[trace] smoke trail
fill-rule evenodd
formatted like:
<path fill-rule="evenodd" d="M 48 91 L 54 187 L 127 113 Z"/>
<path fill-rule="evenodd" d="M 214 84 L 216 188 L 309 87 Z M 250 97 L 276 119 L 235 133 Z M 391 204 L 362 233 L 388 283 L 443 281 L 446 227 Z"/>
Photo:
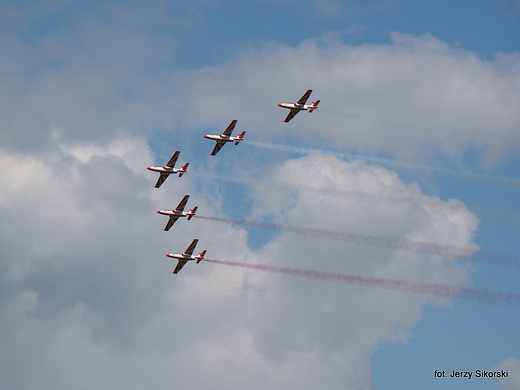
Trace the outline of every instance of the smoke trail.
<path fill-rule="evenodd" d="M 289 225 L 269 223 L 227 218 L 223 218 L 200 216 L 195 217 L 207 220 L 273 230 L 277 230 L 319 238 L 324 238 L 332 240 L 364 245 L 381 247 L 389 249 L 400 250 L 405 250 L 422 253 L 426 253 L 438 255 L 444 257 L 468 257 L 476 254 L 476 249 L 470 248 L 457 247 L 450 245 L 443 245 L 388 237 L 380 236 L 363 235 L 326 230 L 293 226 Z"/>
<path fill-rule="evenodd" d="M 493 209 L 484 207 L 480 207 L 470 207 L 470 210 L 476 214 L 480 219 L 487 219 L 494 220 L 498 222 L 511 224 L 516 225 L 520 225 L 520 213 L 497 209 Z"/>
<path fill-rule="evenodd" d="M 502 266 L 520 268 L 520 256 L 482 251 L 477 253 L 477 249 L 464 247 L 458 247 L 451 245 L 446 245 L 417 241 L 380 236 L 363 235 L 326 230 L 293 226 L 289 225 L 269 223 L 227 218 L 209 217 L 196 215 L 196 218 L 226 223 L 281 231 L 318 238 L 322 238 L 361 245 L 374 246 L 396 250 L 404 250 L 419 253 L 426 253 L 448 258 L 468 258 L 471 260 L 485 262 Z"/>
<path fill-rule="evenodd" d="M 285 190 L 302 191 L 311 192 L 316 194 L 341 198 L 348 198 L 361 203 L 366 203 L 379 204 L 383 203 L 396 205 L 405 204 L 414 207 L 419 207 L 428 206 L 430 209 L 440 211 L 454 211 L 464 209 L 462 205 L 447 202 L 432 198 L 425 198 L 419 199 L 411 197 L 403 197 L 384 194 L 378 194 L 361 191 L 319 187 L 315 187 L 284 182 L 261 180 L 235 176 L 227 176 L 205 173 L 195 172 L 191 171 L 190 175 L 205 178 L 243 184 L 252 186 L 276 188 Z M 470 207 L 471 211 L 477 214 L 478 218 L 492 220 L 498 222 L 516 225 L 520 225 L 520 214 L 503 210 L 480 207 Z"/>
<path fill-rule="evenodd" d="M 408 121 L 375 115 L 367 114 L 362 114 L 346 111 L 332 111 L 324 108 L 320 108 L 319 112 L 343 116 L 355 117 L 401 125 L 402 126 L 419 128 L 430 131 L 439 131 L 455 133 L 460 133 L 460 129 L 443 126 L 431 126 L 412 121 Z M 472 133 L 488 140 L 496 140 L 498 136 L 503 142 L 515 142 L 515 139 L 510 135 L 491 133 L 479 130 L 472 129 Z"/>
<path fill-rule="evenodd" d="M 447 210 L 451 211 L 464 209 L 463 205 L 450 203 L 432 198 L 425 198 L 421 199 L 409 197 L 402 197 L 383 194 L 378 194 L 361 191 L 309 186 L 284 182 L 261 180 L 235 176 L 226 176 L 204 173 L 196 173 L 192 172 L 191 175 L 205 178 L 249 185 L 252 186 L 277 188 L 285 190 L 302 191 L 311 192 L 320 195 L 330 196 L 340 198 L 349 198 L 362 203 L 368 203 L 379 204 L 383 203 L 392 204 L 404 204 L 416 207 L 421 207 L 427 204 L 431 209 L 441 211 Z M 481 208 L 489 218 L 493 216 L 493 210 L 489 209 Z M 502 212 L 503 215 L 510 216 L 508 212 Z M 520 215 L 517 222 L 520 224 Z M 509 218 L 514 222 L 516 219 Z"/>
<path fill-rule="evenodd" d="M 389 123 L 412 127 L 416 127 L 428 130 L 442 130 L 441 128 L 430 126 L 426 126 L 415 122 L 398 120 L 391 117 L 386 117 L 368 114 L 362 114 L 346 111 L 337 112 L 326 109 L 320 108 L 319 112 L 321 112 L 336 115 L 346 116 L 372 120 L 381 121 Z M 449 130 L 455 131 L 455 129 L 451 129 Z"/>
<path fill-rule="evenodd" d="M 513 306 L 520 306 L 520 294 L 505 293 L 490 291 L 486 289 L 476 289 L 460 287 L 454 285 L 440 284 L 381 278 L 367 277 L 363 277 L 319 271 L 305 270 L 294 268 L 251 264 L 236 262 L 218 260 L 204 259 L 204 261 L 218 264 L 257 270 L 267 272 L 279 273 L 297 276 L 301 276 L 328 281 L 334 281 L 347 284 L 353 284 L 370 287 L 376 287 L 384 289 L 430 295 L 446 298 L 456 298 L 474 300 L 482 303 L 495 304 L 505 304 Z"/>
<path fill-rule="evenodd" d="M 334 156 L 346 161 L 361 160 L 366 162 L 391 167 L 419 171 L 423 171 L 445 175 L 490 182 L 505 185 L 511 185 L 520 186 L 520 179 L 516 179 L 498 176 L 493 176 L 485 174 L 474 173 L 469 171 L 457 170 L 420 164 L 416 164 L 394 160 L 349 153 L 343 153 L 311 148 L 298 147 L 276 144 L 266 143 L 251 141 L 241 141 L 244 143 L 254 146 L 289 152 L 302 155 L 306 155 L 312 153 L 319 153 Z"/>

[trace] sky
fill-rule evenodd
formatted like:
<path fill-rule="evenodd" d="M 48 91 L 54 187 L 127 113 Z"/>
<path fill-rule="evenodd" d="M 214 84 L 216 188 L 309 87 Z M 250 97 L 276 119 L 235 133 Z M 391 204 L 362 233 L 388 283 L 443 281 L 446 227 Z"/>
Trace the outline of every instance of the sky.
<path fill-rule="evenodd" d="M 268 389 L 520 389 L 520 287 L 520 205 L 520 2 L 516 0 L 401 1 L 277 0 L 251 1 L 18 1 L 2 0 L 0 4 L 0 381 L 1 389 Z M 159 189 L 153 188 L 158 175 L 145 168 L 165 164 L 176 150 L 181 151 L 177 166 L 190 162 L 183 177 L 170 176 Z M 185 250 L 193 238 L 199 238 L 196 252 L 206 249 L 208 262 L 190 262 L 176 275 L 171 274 L 177 262 L 164 255 Z M 289 123 L 282 122 L 288 112 L 276 104 L 298 100 L 308 88 L 313 90 L 310 101 L 321 100 L 317 111 L 300 113 Z M 221 133 L 236 118 L 235 133 L 246 131 L 243 143 L 226 145 L 215 157 L 209 155 L 215 143 L 202 135 Z M 167 233 L 162 230 L 168 219 L 155 211 L 173 208 L 189 193 L 187 209 L 198 206 L 197 217 L 179 220 Z M 507 371 L 508 378 L 477 378 L 477 370 Z M 472 372 L 472 378 L 449 378 L 453 370 Z"/>

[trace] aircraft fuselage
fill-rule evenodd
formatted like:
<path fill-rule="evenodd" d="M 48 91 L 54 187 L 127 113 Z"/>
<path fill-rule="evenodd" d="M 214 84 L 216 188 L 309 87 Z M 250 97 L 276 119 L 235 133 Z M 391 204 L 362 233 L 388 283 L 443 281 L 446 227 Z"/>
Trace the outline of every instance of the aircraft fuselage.
<path fill-rule="evenodd" d="M 234 137 L 221 135 L 216 134 L 213 134 L 209 135 L 204 135 L 205 138 L 210 139 L 216 141 L 223 141 L 230 142 L 234 141 L 239 138 L 238 137 Z"/>
<path fill-rule="evenodd" d="M 187 213 L 174 210 L 160 210 L 156 212 L 163 215 L 185 217 L 189 214 Z"/>
<path fill-rule="evenodd" d="M 174 253 L 172 254 L 168 254 L 165 256 L 172 258 L 178 259 L 179 260 L 196 260 L 196 257 L 191 255 L 186 255 L 182 253 Z"/>
<path fill-rule="evenodd" d="M 288 109 L 301 110 L 308 110 L 311 108 L 316 108 L 311 105 L 302 105 L 295 103 L 291 103 L 287 102 L 285 103 L 279 103 L 278 106 L 284 108 Z"/>
<path fill-rule="evenodd" d="M 147 169 L 151 171 L 162 173 L 162 172 L 169 173 L 177 173 L 180 171 L 185 171 L 181 169 L 176 169 L 164 166 L 154 166 L 152 167 L 148 167 Z"/>

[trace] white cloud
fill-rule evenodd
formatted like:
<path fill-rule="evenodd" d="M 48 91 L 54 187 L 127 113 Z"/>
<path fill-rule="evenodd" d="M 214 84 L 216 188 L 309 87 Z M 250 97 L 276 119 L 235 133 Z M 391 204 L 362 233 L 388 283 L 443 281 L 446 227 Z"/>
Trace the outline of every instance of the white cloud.
<path fill-rule="evenodd" d="M 10 370 L 2 375 L 4 385 L 15 383 L 20 388 L 68 388 L 79 380 L 88 388 L 103 388 L 123 385 L 128 389 L 157 386 L 216 388 L 315 388 L 319 385 L 331 388 L 372 388 L 372 369 L 369 358 L 381 342 L 405 341 L 421 315 L 421 305 L 427 302 L 442 303 L 446 300 L 431 297 L 231 268 L 207 263 L 188 264 L 178 276 L 168 275 L 174 265 L 164 254 L 185 247 L 192 237 L 200 238 L 200 249 L 207 249 L 209 258 L 288 266 L 354 274 L 468 285 L 468 268 L 431 255 L 421 255 L 281 234 L 253 253 L 247 246 L 247 234 L 240 228 L 199 220 L 181 221 L 168 233 L 160 231 L 165 221 L 154 212 L 195 188 L 189 174 L 156 190 L 152 172 L 134 170 L 132 160 L 145 161 L 151 157 L 143 138 L 123 138 L 104 148 L 64 144 L 56 138 L 54 152 L 43 158 L 3 154 L 1 220 L 2 238 L 4 290 L 2 310 L 2 355 L 21 349 Z M 307 225 L 311 220 L 316 227 L 441 241 L 448 244 L 469 245 L 478 220 L 463 207 L 449 215 L 416 206 L 382 204 L 375 207 L 321 195 L 292 191 L 280 194 L 277 220 L 296 225 Z M 272 173 L 278 177 L 284 177 L 296 186 L 311 180 L 318 186 L 335 189 L 356 186 L 361 190 L 428 199 L 415 184 L 404 184 L 394 172 L 358 162 L 347 163 L 329 156 L 313 155 L 279 164 Z M 251 197 L 258 217 L 272 213 L 268 188 Z M 202 215 L 222 213 L 211 204 L 212 193 L 193 193 Z M 33 185 L 38 187 L 38 196 L 31 195 Z M 32 374 L 20 375 L 17 366 Z"/>
<path fill-rule="evenodd" d="M 404 159 L 435 163 L 449 159 L 456 165 L 467 150 L 482 149 L 481 162 L 487 168 L 509 155 L 517 156 L 520 101 L 518 79 L 520 60 L 518 54 L 498 55 L 492 60 L 486 60 L 469 51 L 454 47 L 428 34 L 419 37 L 408 34 L 391 33 L 391 44 L 381 45 L 367 44 L 352 46 L 342 43 L 340 34 L 327 33 L 322 37 L 308 40 L 295 47 L 273 42 L 265 43 L 261 49 L 248 49 L 220 65 L 187 70 L 174 70 L 168 83 L 163 81 L 175 59 L 177 23 L 165 10 L 165 4 L 159 2 L 144 10 L 135 2 L 129 8 L 109 7 L 105 16 L 98 14 L 82 20 L 72 29 L 44 34 L 30 45 L 17 38 L 4 36 L 0 43 L 5 72 L 3 77 L 1 126 L 7 130 L 1 136 L 3 147 L 26 150 L 46 146 L 55 128 L 62 128 L 64 141 L 109 143 L 121 133 L 148 134 L 169 132 L 180 135 L 206 127 L 223 129 L 231 119 L 239 119 L 239 128 L 248 130 L 247 139 L 276 139 L 283 143 L 287 139 L 307 146 L 392 155 Z M 275 106 L 277 102 L 298 99 L 307 88 L 314 88 L 313 99 L 321 99 L 320 109 L 311 115 L 302 112 L 290 124 L 281 124 L 287 112 Z M 151 21 L 161 14 L 159 25 L 173 33 L 168 37 L 154 29 Z M 198 20 L 197 11 L 186 12 L 185 20 Z M 134 15 L 140 15 L 137 25 L 127 23 Z"/>
<path fill-rule="evenodd" d="M 512 357 L 501 362 L 494 367 L 491 371 L 497 371 L 508 370 L 508 378 L 500 378 L 499 382 L 501 389 L 506 390 L 520 390 L 520 361 Z"/>
<path fill-rule="evenodd" d="M 0 382 L 4 387 L 68 389 L 72 387 L 101 388 L 197 387 L 202 388 L 373 388 L 370 356 L 381 342 L 406 341 L 420 317 L 422 304 L 450 304 L 444 299 L 244 270 L 204 263 L 187 265 L 178 276 L 167 274 L 175 266 L 164 254 L 184 249 L 193 237 L 200 238 L 199 249 L 208 249 L 208 257 L 371 276 L 470 285 L 470 269 L 449 259 L 282 234 L 254 252 L 248 247 L 245 229 L 198 220 L 180 221 L 168 234 L 161 231 L 166 221 L 154 211 L 175 206 L 186 192 L 203 215 L 222 215 L 223 203 L 219 187 L 210 182 L 200 186 L 194 177 L 171 178 L 158 190 L 152 188 L 157 176 L 145 169 L 153 160 L 145 135 L 171 131 L 177 144 L 182 137 L 191 139 L 202 127 L 223 128 L 235 117 L 251 139 L 295 140 L 310 146 L 351 149 L 430 161 L 438 150 L 456 159 L 473 144 L 484 147 L 490 162 L 502 154 L 514 154 L 518 125 L 518 57 L 513 55 L 485 61 L 466 51 L 452 48 L 433 37 L 393 34 L 393 44 L 349 46 L 331 38 L 306 41 L 295 48 L 270 42 L 260 50 L 250 50 L 220 66 L 173 72 L 169 82 L 148 71 L 153 62 L 169 60 L 162 50 L 176 42 L 125 28 L 132 15 L 111 7 L 117 27 L 98 19 L 84 21 L 77 30 L 46 35 L 29 47 L 13 38 L 1 40 L 7 72 L 1 76 L 7 87 L 2 90 L 2 144 L 0 180 L 0 265 L 2 274 L 0 355 L 11 364 L 1 369 Z M 296 225 L 312 225 L 324 229 L 382 235 L 470 247 L 478 221 L 465 207 L 435 207 L 416 184 L 405 184 L 395 173 L 381 167 L 316 155 L 274 164 L 268 155 L 249 154 L 239 167 L 222 158 L 207 162 L 194 153 L 197 166 L 229 167 L 229 173 L 269 171 L 274 179 L 292 184 L 291 192 L 265 186 L 234 202 L 252 204 L 253 216 Z M 353 188 L 389 197 L 414 198 L 415 204 L 379 202 L 376 206 L 302 189 L 310 182 L 316 187 L 340 191 Z M 278 101 L 297 99 L 307 87 L 316 89 L 312 97 L 323 99 L 318 112 L 300 114 L 288 125 L 280 123 L 287 113 L 275 106 Z M 144 31 L 153 20 L 153 12 L 144 18 Z"/>
<path fill-rule="evenodd" d="M 194 70 L 175 72 L 172 77 L 172 88 L 183 91 L 174 105 L 191 118 L 187 125 L 196 128 L 221 125 L 231 118 L 247 118 L 248 139 L 284 139 L 297 137 L 304 145 L 363 151 L 377 154 L 383 152 L 418 161 L 436 161 L 439 153 L 457 162 L 466 150 L 475 147 L 483 149 L 482 162 L 488 165 L 506 156 L 517 154 L 520 99 L 517 73 L 520 66 L 519 55 L 499 55 L 492 61 L 484 60 L 469 51 L 452 47 L 428 34 L 420 37 L 404 34 L 392 33 L 392 44 L 351 46 L 343 44 L 332 35 L 304 42 L 295 48 L 273 43 L 267 44 L 260 50 L 251 50 L 222 65 Z M 321 99 L 320 109 L 312 114 L 302 113 L 289 124 L 279 124 L 287 112 L 276 107 L 277 102 L 298 99 L 308 87 L 314 89 L 312 99 Z M 202 104 L 205 112 L 199 112 Z"/>

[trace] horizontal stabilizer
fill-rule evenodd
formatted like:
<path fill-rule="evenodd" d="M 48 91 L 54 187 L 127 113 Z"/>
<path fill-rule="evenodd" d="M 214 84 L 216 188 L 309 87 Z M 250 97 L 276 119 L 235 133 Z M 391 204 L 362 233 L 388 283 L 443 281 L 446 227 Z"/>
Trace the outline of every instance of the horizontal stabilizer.
<path fill-rule="evenodd" d="M 199 256 L 201 257 L 197 258 L 196 262 L 197 264 L 200 263 L 201 260 L 204 259 L 205 253 L 206 255 L 207 250 L 202 251 L 204 252 L 199 253 Z"/>
<path fill-rule="evenodd" d="M 179 177 L 182 177 L 185 172 L 186 172 L 189 165 L 189 163 L 187 163 L 183 166 L 181 166 L 182 171 L 179 172 Z"/>
<path fill-rule="evenodd" d="M 198 206 L 196 206 L 196 207 L 190 210 L 190 215 L 188 215 L 187 220 L 190 220 L 195 214 L 198 208 Z"/>
<path fill-rule="evenodd" d="M 236 137 L 239 138 L 235 140 L 235 145 L 238 145 L 241 140 L 243 140 L 244 134 L 245 136 L 246 131 L 244 131 Z"/>

